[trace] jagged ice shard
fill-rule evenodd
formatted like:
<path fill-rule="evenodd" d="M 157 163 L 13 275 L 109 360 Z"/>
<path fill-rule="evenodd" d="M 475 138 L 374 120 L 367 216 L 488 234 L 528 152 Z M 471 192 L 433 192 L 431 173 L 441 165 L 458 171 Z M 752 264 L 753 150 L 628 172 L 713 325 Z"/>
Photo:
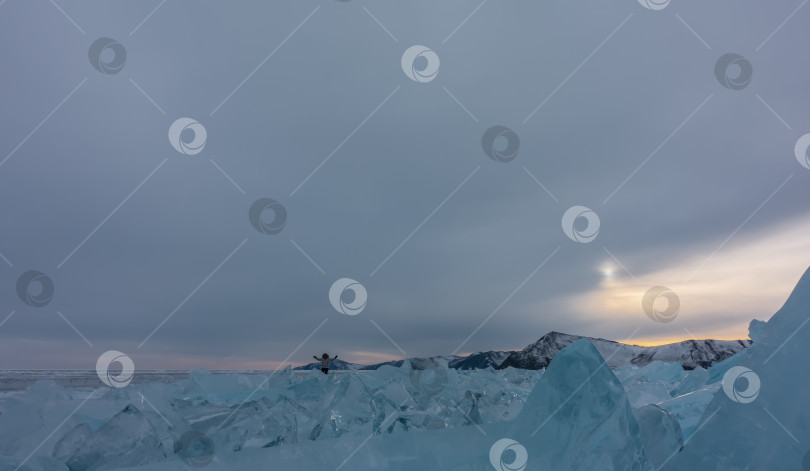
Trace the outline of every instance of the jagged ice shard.
<path fill-rule="evenodd" d="M 673 455 L 663 470 L 670 471 L 693 469 L 718 469 L 726 471 L 789 470 L 810 470 L 810 411 L 807 406 L 810 395 L 810 326 L 806 325 L 810 320 L 810 268 L 804 274 L 783 306 L 765 323 L 752 321 L 753 346 L 723 363 L 724 385 L 728 386 L 715 394 L 702 417 L 697 429 L 682 451 Z M 757 377 L 743 374 L 746 370 L 752 371 Z M 735 365 L 744 368 L 734 370 Z"/>

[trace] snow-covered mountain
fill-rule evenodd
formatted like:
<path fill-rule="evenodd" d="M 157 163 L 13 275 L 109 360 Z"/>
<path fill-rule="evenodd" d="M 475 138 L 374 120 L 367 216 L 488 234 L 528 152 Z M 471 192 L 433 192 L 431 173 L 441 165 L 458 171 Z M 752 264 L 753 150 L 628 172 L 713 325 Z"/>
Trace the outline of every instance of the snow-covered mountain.
<path fill-rule="evenodd" d="M 448 367 L 463 370 L 484 369 L 491 367 L 496 369 L 514 351 L 487 351 L 474 353 L 467 356 L 454 355 L 427 357 L 423 358 L 417 357 L 406 359 L 411 363 L 411 367 L 416 370 L 421 370 L 434 365 L 438 365 L 442 361 L 447 361 Z M 340 360 L 336 360 L 331 363 L 330 370 L 375 370 L 383 366 L 401 367 L 405 360 L 397 360 L 368 365 L 347 362 Z M 293 368 L 297 370 L 318 370 L 322 367 L 320 361 Z"/>
<path fill-rule="evenodd" d="M 714 362 L 720 362 L 750 346 L 752 340 L 691 340 L 658 346 L 648 347 L 620 343 L 614 341 L 568 334 L 552 331 L 520 351 L 492 351 L 478 352 L 465 356 L 454 355 L 407 359 L 414 370 L 421 370 L 445 360 L 451 368 L 465 370 L 493 368 L 498 369 L 509 367 L 532 370 L 545 369 L 556 354 L 569 345 L 583 338 L 589 340 L 599 351 L 606 360 L 609 367 L 614 369 L 629 365 L 644 366 L 653 361 L 678 362 L 688 371 L 697 367 L 709 368 Z M 342 360 L 336 360 L 331 363 L 330 370 L 375 370 L 383 366 L 401 367 L 405 360 L 398 360 L 366 365 L 346 362 Z M 294 368 L 296 370 L 319 370 L 322 364 L 318 361 Z"/>
<path fill-rule="evenodd" d="M 484 369 L 490 367 L 497 369 L 507 357 L 516 352 L 510 351 L 488 351 L 484 352 L 478 352 L 448 363 L 450 367 L 463 370 Z"/>
<path fill-rule="evenodd" d="M 455 355 L 450 355 L 446 356 L 438 356 L 423 358 L 416 357 L 406 359 L 411 363 L 411 367 L 416 370 L 421 370 L 438 364 L 443 361 L 447 361 L 449 367 L 453 367 L 452 364 L 457 361 L 463 358 Z M 362 370 L 375 370 L 383 366 L 401 367 L 405 360 L 397 360 L 359 367 Z"/>
<path fill-rule="evenodd" d="M 644 366 L 655 360 L 666 362 L 680 362 L 684 369 L 690 370 L 699 366 L 707 369 L 714 362 L 719 362 L 750 346 L 751 340 L 690 340 L 677 343 L 648 347 L 626 344 L 603 339 L 586 337 L 556 332 L 550 332 L 521 351 L 512 353 L 499 365 L 498 369 L 509 367 L 537 370 L 547 367 L 553 357 L 564 348 L 578 340 L 585 338 L 595 346 L 611 368 L 619 368 L 630 364 Z"/>
<path fill-rule="evenodd" d="M 658 346 L 648 347 L 620 343 L 614 341 L 562 333 L 552 331 L 520 351 L 493 351 L 477 352 L 465 357 L 454 355 L 407 359 L 414 370 L 421 370 L 444 361 L 452 368 L 464 370 L 493 368 L 498 369 L 509 367 L 532 370 L 545 369 L 556 354 L 569 345 L 583 338 L 589 340 L 606 360 L 608 366 L 614 369 L 629 365 L 645 366 L 653 361 L 679 362 L 686 371 L 699 367 L 707 368 L 716 362 L 720 362 L 751 346 L 751 340 L 691 340 Z M 383 366 L 401 367 L 405 359 L 369 365 L 351 363 L 336 359 L 329 368 L 333 370 L 375 370 Z M 320 362 L 314 362 L 294 368 L 298 370 L 320 369 Z"/>
<path fill-rule="evenodd" d="M 411 362 L 411 367 L 416 370 L 421 370 L 431 366 L 439 364 L 442 360 L 447 361 L 449 367 L 455 368 L 455 364 L 470 357 L 462 357 L 455 355 L 449 356 L 438 356 L 422 358 L 408 358 L 407 361 Z M 405 360 L 397 360 L 368 365 L 347 362 L 340 360 L 331 361 L 330 370 L 375 370 L 383 366 L 401 367 Z M 321 362 L 317 361 L 293 368 L 295 370 L 321 370 Z"/>

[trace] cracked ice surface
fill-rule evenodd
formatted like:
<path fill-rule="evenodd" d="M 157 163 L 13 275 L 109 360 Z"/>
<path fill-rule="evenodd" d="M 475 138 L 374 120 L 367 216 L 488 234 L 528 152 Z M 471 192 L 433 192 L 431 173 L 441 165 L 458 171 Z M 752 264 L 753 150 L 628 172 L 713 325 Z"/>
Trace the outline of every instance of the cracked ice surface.
<path fill-rule="evenodd" d="M 669 423 L 668 436 L 651 438 L 657 443 L 681 444 L 680 428 L 687 432 L 694 428 L 712 394 L 704 395 L 709 374 L 701 368 L 685 372 L 678 364 L 655 362 L 640 368 L 632 365 L 612 372 L 595 349 L 583 349 L 579 342 L 556 361 L 555 374 L 543 379 L 544 372 L 509 368 L 502 370 L 455 370 L 440 362 L 424 370 L 413 370 L 408 362 L 399 368 L 386 366 L 369 372 L 354 371 L 325 375 L 315 370 L 303 373 L 285 369 L 269 376 L 257 374 L 213 374 L 205 370 L 196 370 L 185 379 L 171 383 L 131 384 L 125 388 L 65 388 L 50 380 L 39 381 L 27 390 L 7 393 L 0 398 L 0 470 L 10 469 L 49 470 L 94 470 L 139 467 L 146 469 L 188 469 L 186 462 L 215 469 L 260 468 L 265 455 L 275 449 L 272 460 L 311 460 L 337 468 L 358 449 L 369 469 L 411 469 L 432 444 L 461 442 L 445 451 L 460 456 L 471 453 L 464 440 L 484 451 L 502 435 L 526 435 L 545 417 L 550 417 L 557 434 L 573 410 L 577 410 L 577 422 L 593 416 L 598 423 L 606 412 L 631 434 L 614 442 L 639 447 L 639 427 L 628 411 L 656 403 L 661 407 L 643 417 L 641 433 L 652 434 L 646 423 Z M 590 432 L 567 431 L 579 440 L 599 442 Z M 411 454 L 390 450 L 399 443 L 413 443 Z M 489 470 L 493 467 L 485 458 L 471 461 Z M 634 458 L 638 469 L 647 469 L 644 458 Z M 533 404 L 533 414 L 523 413 L 526 402 Z M 575 388 L 587 378 L 593 387 Z M 193 444 L 186 443 L 189 436 L 204 437 Z M 434 458 L 447 464 L 453 460 Z"/>

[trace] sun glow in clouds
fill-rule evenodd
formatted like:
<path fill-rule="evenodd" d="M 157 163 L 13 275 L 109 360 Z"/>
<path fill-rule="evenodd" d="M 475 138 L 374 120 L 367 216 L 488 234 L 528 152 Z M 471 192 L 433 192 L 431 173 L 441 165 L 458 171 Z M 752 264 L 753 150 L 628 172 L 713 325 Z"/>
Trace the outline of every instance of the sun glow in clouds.
<path fill-rule="evenodd" d="M 747 235 L 740 233 L 709 259 L 716 247 L 711 242 L 692 249 L 694 256 L 662 261 L 661 268 L 651 272 L 636 272 L 632 267 L 651 256 L 645 253 L 614 253 L 636 278 L 619 268 L 609 259 L 597 266 L 602 276 L 597 287 L 589 292 L 564 299 L 565 309 L 590 324 L 593 331 L 617 340 L 638 344 L 660 344 L 692 338 L 745 339 L 749 322 L 753 319 L 767 320 L 780 308 L 810 262 L 810 220 L 800 218 L 783 224 L 768 231 Z M 652 323 L 642 309 L 641 301 L 647 289 L 658 284 L 676 293 L 680 301 L 680 310 L 677 318 L 668 323 Z M 656 308 L 666 309 L 666 299 L 656 299 Z M 640 328 L 635 336 L 628 338 L 636 328 Z"/>
<path fill-rule="evenodd" d="M 599 271 L 603 276 L 604 278 L 609 279 L 613 277 L 615 273 L 615 268 L 612 264 L 608 263 L 603 263 L 600 267 Z"/>

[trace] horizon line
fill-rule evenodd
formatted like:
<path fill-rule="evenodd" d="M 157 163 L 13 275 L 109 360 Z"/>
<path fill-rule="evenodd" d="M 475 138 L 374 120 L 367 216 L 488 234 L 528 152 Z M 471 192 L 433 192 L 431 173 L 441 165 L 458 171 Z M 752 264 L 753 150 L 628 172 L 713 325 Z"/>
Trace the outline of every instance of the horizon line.
<path fill-rule="evenodd" d="M 696 338 L 670 337 L 661 343 L 660 337 L 657 342 L 651 338 L 638 340 L 633 343 L 629 340 L 611 340 L 598 337 L 581 336 L 576 334 L 569 334 L 552 330 L 540 337 L 541 338 L 553 332 L 586 338 L 597 339 L 614 342 L 626 345 L 644 347 L 652 347 L 668 345 L 690 341 L 714 340 L 719 341 L 753 341 L 749 338 Z M 204 366 L 198 366 L 194 368 L 153 368 L 136 370 L 143 372 L 191 372 L 198 369 L 202 369 L 212 372 L 248 372 L 282 371 L 288 366 L 292 369 L 316 363 L 318 363 L 314 361 L 298 363 L 291 362 L 282 368 L 268 368 L 264 369 L 248 368 L 208 368 Z M 371 363 L 357 363 L 344 360 L 340 360 L 354 365 L 369 366 L 418 358 L 455 357 L 463 358 L 475 354 L 493 351 L 504 352 L 518 352 L 524 350 L 522 348 L 511 350 L 491 350 L 468 352 L 463 354 L 447 355 L 414 356 Z M 25 371 L 32 372 L 36 371 L 47 372 L 74 371 L 79 372 L 96 371 L 92 369 L 70 368 L 0 368 L 0 372 L 8 372 Z"/>

